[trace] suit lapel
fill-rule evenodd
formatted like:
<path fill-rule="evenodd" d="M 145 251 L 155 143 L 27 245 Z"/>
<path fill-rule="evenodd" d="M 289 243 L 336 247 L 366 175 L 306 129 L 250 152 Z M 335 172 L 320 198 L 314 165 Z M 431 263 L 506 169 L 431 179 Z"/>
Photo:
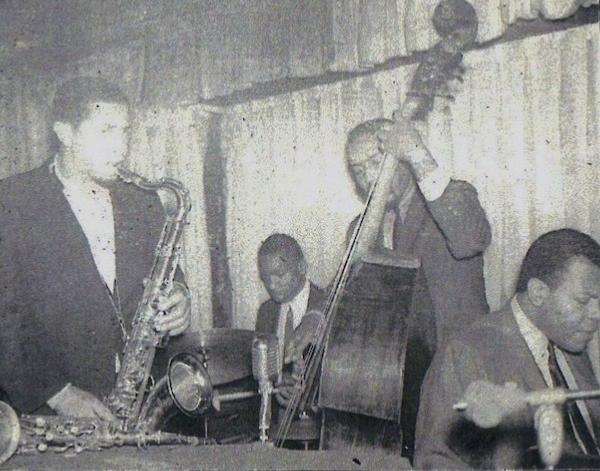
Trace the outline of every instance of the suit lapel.
<path fill-rule="evenodd" d="M 146 200 L 143 193 L 124 184 L 118 184 L 111 192 L 115 222 L 115 237 L 117 280 L 124 317 L 131 320 L 135 312 L 136 307 L 142 295 L 144 278 L 149 276 L 154 260 L 147 255 L 153 253 L 158 241 L 159 228 L 163 222 L 157 219 L 163 217 L 161 208 L 152 206 L 160 206 L 159 198 Z"/>
<path fill-rule="evenodd" d="M 316 287 L 311 281 L 310 286 L 310 290 L 307 311 L 314 310 L 322 311 L 326 302 L 326 297 L 325 292 Z"/>
<path fill-rule="evenodd" d="M 270 313 L 269 317 L 271 324 L 271 332 L 276 335 L 278 334 L 278 327 L 280 314 L 281 304 L 271 300 L 270 309 Z"/>
<path fill-rule="evenodd" d="M 105 284 L 96 266 L 87 238 L 68 201 L 64 195 L 62 184 L 49 170 L 46 181 L 48 198 L 45 200 L 46 208 L 45 213 L 49 223 L 44 226 L 50 229 L 55 238 L 61 240 L 60 249 L 63 254 L 62 258 L 65 270 L 72 269 L 77 275 L 78 282 L 93 285 L 93 291 L 101 290 L 105 292 Z M 77 266 L 68 266 L 73 264 Z"/>
<path fill-rule="evenodd" d="M 521 366 L 519 369 L 521 373 L 520 377 L 523 384 L 528 390 L 535 390 L 547 388 L 547 385 L 530 349 L 521 333 L 509 303 L 500 313 L 490 315 L 503 315 L 504 325 L 507 330 L 507 338 L 512 340 L 512 345 L 506 347 L 514 356 L 514 361 Z M 507 365 L 511 370 L 515 365 Z"/>
<path fill-rule="evenodd" d="M 584 390 L 597 389 L 599 386 L 595 378 L 589 356 L 584 352 L 580 354 L 570 354 L 563 351 L 580 390 Z M 584 401 L 591 416 L 596 437 L 600 437 L 600 402 L 597 399 Z"/>
<path fill-rule="evenodd" d="M 427 209 L 418 188 L 413 195 L 403 223 L 398 213 L 394 226 L 394 250 L 404 253 L 413 253 L 416 240 L 421 232 Z"/>

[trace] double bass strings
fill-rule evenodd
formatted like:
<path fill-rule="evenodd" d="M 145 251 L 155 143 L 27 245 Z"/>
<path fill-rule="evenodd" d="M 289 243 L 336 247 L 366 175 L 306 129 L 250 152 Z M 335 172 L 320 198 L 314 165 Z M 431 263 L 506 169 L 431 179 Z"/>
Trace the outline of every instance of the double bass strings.
<path fill-rule="evenodd" d="M 364 222 L 376 189 L 380 180 L 388 154 L 384 154 L 379 165 L 377 176 L 370 188 L 366 203 L 355 228 L 349 245 L 337 271 L 333 286 L 329 293 L 324 311 L 324 315 L 318 326 L 316 342 L 310 344 L 303 367 L 300 374 L 300 387 L 294 390 L 286 409 L 276 437 L 276 446 L 281 447 L 287 437 L 292 422 L 302 402 L 313 390 L 317 372 L 323 356 L 325 346 L 325 342 L 329 335 L 339 299 L 348 279 L 354 256 L 364 226 Z"/>
<path fill-rule="evenodd" d="M 440 0 L 433 12 L 432 21 L 434 27 L 441 39 L 437 44 L 425 52 L 412 80 L 407 94 L 415 108 L 408 112 L 411 120 L 425 120 L 428 114 L 433 108 L 434 100 L 442 90 L 449 92 L 447 82 L 456 79 L 460 80 L 465 68 L 462 65 L 463 51 L 475 43 L 478 27 L 477 13 L 467 0 Z M 330 332 L 340 294 L 347 281 L 352 260 L 375 189 L 379 181 L 386 157 L 384 153 L 377 177 L 370 189 L 366 204 L 353 234 L 352 240 L 337 271 L 333 287 L 329 294 L 324 313 L 324 319 L 319 324 L 317 342 L 309 347 L 307 358 L 300 375 L 300 387 L 293 393 L 279 428 L 276 443 L 280 447 L 285 440 L 292 420 L 306 394 L 311 392 L 323 354 L 326 340 Z M 408 108 L 405 100 L 402 112 Z"/>

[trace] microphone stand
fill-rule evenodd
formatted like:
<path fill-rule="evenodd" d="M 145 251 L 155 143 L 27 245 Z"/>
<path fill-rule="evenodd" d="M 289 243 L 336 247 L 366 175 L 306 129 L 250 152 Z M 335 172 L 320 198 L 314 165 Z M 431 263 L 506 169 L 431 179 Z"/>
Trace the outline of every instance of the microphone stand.
<path fill-rule="evenodd" d="M 270 381 L 259 381 L 259 393 L 261 397 L 261 401 L 259 415 L 259 438 L 262 443 L 266 443 L 268 440 L 268 431 L 270 427 L 271 419 L 271 395 L 273 394 L 274 390 Z"/>

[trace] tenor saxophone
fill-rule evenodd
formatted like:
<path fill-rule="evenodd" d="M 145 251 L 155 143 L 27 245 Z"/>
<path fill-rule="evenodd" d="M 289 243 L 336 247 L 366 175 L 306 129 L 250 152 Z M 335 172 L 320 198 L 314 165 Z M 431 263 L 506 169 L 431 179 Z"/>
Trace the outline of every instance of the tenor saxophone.
<path fill-rule="evenodd" d="M 140 429 L 140 412 L 147 390 L 148 381 L 157 346 L 161 344 L 164 336 L 154 330 L 154 323 L 158 314 L 157 303 L 160 295 L 168 295 L 172 288 L 181 250 L 181 237 L 191 206 L 191 201 L 188 193 L 182 184 L 177 180 L 165 178 L 152 182 L 128 170 L 120 168 L 119 175 L 124 182 L 129 183 L 146 190 L 155 191 L 167 190 L 173 198 L 165 203 L 166 220 L 156 250 L 153 264 L 149 275 L 144 281 L 144 291 L 133 318 L 131 334 L 127 340 L 124 348 L 122 365 L 117 375 L 115 386 L 106 399 L 106 404 L 119 421 L 121 430 L 128 431 Z"/>
<path fill-rule="evenodd" d="M 168 295 L 171 290 L 180 254 L 181 235 L 191 208 L 191 203 L 188 193 L 181 183 L 173 179 L 163 178 L 156 182 L 152 182 L 132 172 L 121 168 L 118 173 L 123 181 L 151 191 L 168 191 L 173 197 L 164 204 L 167 217 L 156 250 L 150 274 L 144 281 L 144 290 L 132 322 L 132 330 L 124 348 L 122 365 L 117 377 L 115 386 L 106 399 L 107 405 L 120 422 L 116 425 L 97 418 L 54 416 L 17 415 L 8 404 L 0 402 L 0 465 L 14 454 L 30 454 L 48 451 L 57 452 L 95 450 L 124 445 L 181 444 L 193 445 L 208 444 L 210 440 L 157 431 L 167 416 L 176 410 L 166 376 L 159 381 L 149 395 L 145 404 L 146 391 L 156 347 L 160 345 L 163 336 L 154 330 L 154 320 L 159 312 L 156 306 L 159 296 Z"/>
<path fill-rule="evenodd" d="M 14 410 L 7 404 L 0 401 L 0 465 L 16 454 L 29 455 L 48 452 L 59 453 L 79 453 L 83 451 L 100 451 L 107 448 L 118 446 L 135 445 L 139 447 L 145 447 L 151 445 L 189 445 L 210 444 L 210 440 L 196 437 L 158 431 L 137 430 L 133 431 L 122 431 L 116 425 L 97 418 L 35 415 L 22 415 L 18 417 Z"/>

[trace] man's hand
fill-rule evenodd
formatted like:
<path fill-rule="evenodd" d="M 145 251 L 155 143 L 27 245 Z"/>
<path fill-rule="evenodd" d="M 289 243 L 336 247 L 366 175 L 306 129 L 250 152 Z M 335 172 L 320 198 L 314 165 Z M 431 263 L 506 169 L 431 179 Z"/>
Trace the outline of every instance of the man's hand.
<path fill-rule="evenodd" d="M 285 364 L 293 362 L 295 363 L 302 359 L 303 352 L 310 343 L 314 344 L 318 333 L 324 322 L 324 315 L 319 311 L 315 310 L 311 310 L 304 315 L 300 323 L 294 332 L 285 349 L 285 355 L 284 362 Z"/>
<path fill-rule="evenodd" d="M 293 364 L 292 373 L 286 372 L 283 373 L 281 382 L 275 385 L 277 389 L 276 398 L 277 402 L 283 407 L 287 407 L 294 394 L 296 394 L 300 389 L 300 385 L 301 375 L 304 368 L 304 360 L 300 359 Z"/>
<path fill-rule="evenodd" d="M 169 295 L 160 297 L 157 307 L 158 310 L 163 311 L 163 315 L 158 316 L 155 322 L 155 328 L 158 332 L 167 334 L 170 336 L 175 336 L 184 332 L 190 324 L 191 318 L 191 305 L 189 291 L 184 285 L 175 281 L 173 287 Z"/>
<path fill-rule="evenodd" d="M 99 418 L 106 421 L 113 422 L 118 421 L 108 408 L 100 400 L 90 393 L 70 384 L 47 402 L 58 415 L 77 417 L 84 417 Z"/>
<path fill-rule="evenodd" d="M 420 134 L 411 121 L 397 112 L 395 115 L 396 121 L 392 124 L 386 124 L 377 134 L 381 149 L 386 153 L 391 155 L 400 161 L 406 162 L 411 168 L 417 181 L 421 181 L 439 166 L 423 142 Z"/>
<path fill-rule="evenodd" d="M 377 132 L 377 137 L 384 152 L 389 154 L 400 160 L 406 161 L 410 163 L 415 152 L 422 153 L 425 146 L 419 133 L 411 121 L 396 113 L 396 122 L 384 125 L 382 129 Z"/>

